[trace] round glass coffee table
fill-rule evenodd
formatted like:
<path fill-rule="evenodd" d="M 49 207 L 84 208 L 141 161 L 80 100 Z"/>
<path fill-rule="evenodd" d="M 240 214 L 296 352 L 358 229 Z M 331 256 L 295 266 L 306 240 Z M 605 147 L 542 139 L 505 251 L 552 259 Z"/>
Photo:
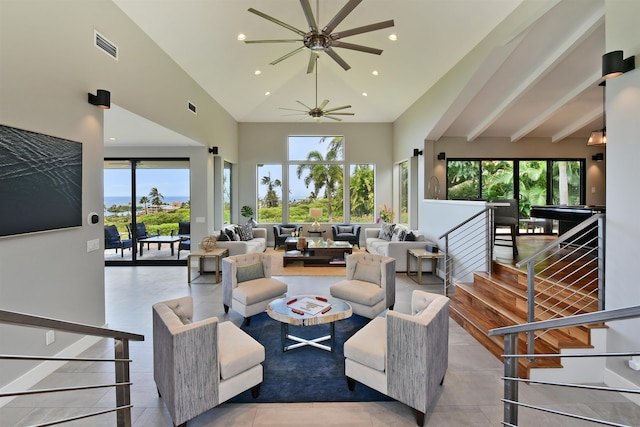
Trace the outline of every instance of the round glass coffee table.
<path fill-rule="evenodd" d="M 332 352 L 335 346 L 335 322 L 352 316 L 352 308 L 348 303 L 342 300 L 328 296 L 310 295 L 300 295 L 276 299 L 267 306 L 267 315 L 281 323 L 281 340 L 283 352 L 306 346 L 310 346 Z M 288 325 L 305 326 L 313 326 L 323 324 L 330 324 L 330 334 L 312 339 L 307 339 L 288 334 Z M 287 345 L 287 340 L 295 341 L 295 344 Z M 320 344 L 329 340 L 331 345 Z"/>

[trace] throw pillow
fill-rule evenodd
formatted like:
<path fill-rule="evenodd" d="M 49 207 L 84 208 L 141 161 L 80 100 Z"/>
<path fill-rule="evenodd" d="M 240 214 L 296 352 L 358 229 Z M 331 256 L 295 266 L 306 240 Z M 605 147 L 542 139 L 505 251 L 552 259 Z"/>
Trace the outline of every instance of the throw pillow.
<path fill-rule="evenodd" d="M 337 226 L 339 234 L 346 233 L 353 233 L 353 226 Z"/>
<path fill-rule="evenodd" d="M 381 281 L 381 271 L 380 264 L 369 263 L 363 262 L 358 262 L 355 269 L 353 278 L 357 280 L 361 280 L 366 282 L 373 283 L 380 285 Z"/>
<path fill-rule="evenodd" d="M 262 263 L 253 264 L 242 266 L 238 266 L 237 269 L 237 275 L 236 275 L 238 283 L 261 278 L 264 278 L 263 266 Z"/>
<path fill-rule="evenodd" d="M 217 240 L 220 241 L 230 241 L 230 239 L 225 230 L 221 230 L 220 235 L 219 235 Z"/>
<path fill-rule="evenodd" d="M 394 228 L 395 228 L 395 224 L 391 224 L 385 223 L 383 222 L 379 233 L 378 238 L 381 239 L 389 241 L 391 240 Z"/>
<path fill-rule="evenodd" d="M 254 239 L 253 234 L 253 228 L 251 224 L 243 224 L 237 226 L 235 231 L 239 236 L 241 241 L 246 241 Z"/>
<path fill-rule="evenodd" d="M 224 229 L 225 234 L 227 235 L 230 241 L 236 241 L 236 234 L 233 228 L 228 228 Z"/>
<path fill-rule="evenodd" d="M 416 239 L 416 237 L 413 232 L 409 232 L 405 235 L 404 240 L 405 241 L 415 241 Z"/>
<path fill-rule="evenodd" d="M 407 233 L 405 229 L 398 227 L 396 227 L 393 232 L 392 236 L 391 241 L 404 241 L 406 234 Z"/>
<path fill-rule="evenodd" d="M 290 227 L 280 227 L 280 234 L 283 235 L 287 234 L 290 235 L 295 231 L 295 229 L 294 227 L 288 228 Z"/>

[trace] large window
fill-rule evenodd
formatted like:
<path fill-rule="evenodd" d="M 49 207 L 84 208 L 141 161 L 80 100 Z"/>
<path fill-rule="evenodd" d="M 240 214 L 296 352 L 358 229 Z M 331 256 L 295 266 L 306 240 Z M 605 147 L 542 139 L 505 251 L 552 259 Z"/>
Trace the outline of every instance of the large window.
<path fill-rule="evenodd" d="M 408 210 L 409 206 L 409 182 L 408 165 L 408 161 L 403 161 L 398 166 L 399 170 L 400 200 L 400 222 L 404 224 L 408 224 L 409 218 Z"/>
<path fill-rule="evenodd" d="M 547 204 L 580 205 L 585 203 L 586 194 L 585 189 L 585 161 L 580 159 L 524 160 L 470 160 L 452 159 L 447 161 L 447 199 L 477 199 L 488 200 L 512 198 L 518 198 L 520 202 L 520 218 L 529 218 L 530 206 Z"/>
<path fill-rule="evenodd" d="M 309 215 L 309 208 L 321 208 L 323 212 L 320 222 L 344 222 L 344 136 L 291 136 L 288 141 L 289 173 L 289 222 L 307 222 L 313 220 Z"/>
<path fill-rule="evenodd" d="M 224 161 L 223 180 L 223 196 L 224 200 L 223 213 L 223 220 L 224 224 L 230 224 L 231 213 L 232 205 L 232 164 Z"/>
<path fill-rule="evenodd" d="M 374 166 L 370 164 L 358 164 L 350 166 L 349 187 L 350 199 L 350 222 L 374 222 L 375 206 L 375 173 Z"/>
<path fill-rule="evenodd" d="M 105 249 L 104 256 L 107 264 L 133 263 L 164 264 L 176 264 L 178 260 L 179 239 L 173 240 L 173 236 L 178 234 L 179 222 L 190 222 L 190 171 L 188 159 L 105 159 L 104 164 L 104 226 L 115 226 L 123 244 L 111 244 L 109 249 Z M 145 228 L 149 236 L 161 236 L 152 244 L 136 245 L 132 247 L 131 240 L 137 226 Z M 184 251 L 180 255 L 183 264 L 188 252 Z M 116 250 L 116 246 L 125 246 L 124 252 L 120 249 Z"/>

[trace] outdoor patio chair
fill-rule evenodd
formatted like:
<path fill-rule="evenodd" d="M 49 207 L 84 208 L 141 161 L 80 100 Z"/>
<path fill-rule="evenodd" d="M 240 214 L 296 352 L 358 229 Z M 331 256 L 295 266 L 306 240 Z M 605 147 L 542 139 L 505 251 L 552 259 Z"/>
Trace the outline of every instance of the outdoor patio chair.
<path fill-rule="evenodd" d="M 105 250 L 110 249 L 115 249 L 117 254 L 118 249 L 121 249 L 122 257 L 124 256 L 124 248 L 132 248 L 132 242 L 130 239 L 126 239 L 122 240 L 120 235 L 115 225 L 104 225 L 105 241 Z"/>

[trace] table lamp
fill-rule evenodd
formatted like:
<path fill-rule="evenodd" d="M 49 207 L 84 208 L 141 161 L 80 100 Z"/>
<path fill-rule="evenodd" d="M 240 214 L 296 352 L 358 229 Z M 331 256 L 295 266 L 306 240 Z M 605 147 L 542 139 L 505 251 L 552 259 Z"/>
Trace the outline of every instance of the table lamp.
<path fill-rule="evenodd" d="M 311 227 L 313 231 L 319 231 L 320 226 L 318 222 L 318 217 L 319 219 L 322 215 L 322 211 L 323 212 L 322 208 L 310 208 L 309 215 L 310 217 L 314 218 L 314 222 Z"/>

